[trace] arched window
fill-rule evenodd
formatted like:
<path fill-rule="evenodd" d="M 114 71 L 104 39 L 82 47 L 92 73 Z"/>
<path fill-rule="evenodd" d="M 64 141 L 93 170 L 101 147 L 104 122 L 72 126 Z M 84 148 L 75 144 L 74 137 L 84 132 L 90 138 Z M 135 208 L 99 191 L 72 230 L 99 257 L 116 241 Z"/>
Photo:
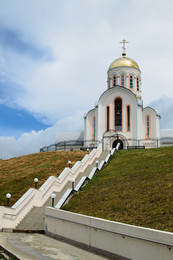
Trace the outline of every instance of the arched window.
<path fill-rule="evenodd" d="M 147 139 L 151 138 L 151 122 L 150 115 L 146 115 L 145 120 L 146 133 L 146 137 Z"/>
<path fill-rule="evenodd" d="M 117 80 L 115 75 L 113 78 L 113 85 L 115 88 L 117 84 Z"/>
<path fill-rule="evenodd" d="M 95 140 L 96 127 L 96 123 L 95 116 L 93 116 L 92 125 L 92 140 Z"/>
<path fill-rule="evenodd" d="M 133 89 L 133 77 L 134 76 L 130 75 L 130 88 Z"/>
<path fill-rule="evenodd" d="M 139 91 L 139 78 L 137 76 L 137 91 Z"/>
<path fill-rule="evenodd" d="M 114 115 L 115 121 L 114 119 L 115 125 L 115 131 L 122 131 L 122 99 L 120 98 L 116 98 L 115 101 L 114 107 L 115 107 Z"/>
<path fill-rule="evenodd" d="M 131 116 L 130 105 L 127 105 L 127 131 L 130 131 L 131 123 Z"/>
<path fill-rule="evenodd" d="M 110 121 L 108 120 L 110 120 L 109 113 L 110 113 L 109 109 L 110 111 L 109 106 L 107 106 L 106 109 L 106 131 L 109 131 L 110 126 L 108 125 L 110 125 Z"/>
<path fill-rule="evenodd" d="M 121 86 L 125 87 L 123 86 L 125 86 L 125 82 L 124 75 L 121 75 Z"/>

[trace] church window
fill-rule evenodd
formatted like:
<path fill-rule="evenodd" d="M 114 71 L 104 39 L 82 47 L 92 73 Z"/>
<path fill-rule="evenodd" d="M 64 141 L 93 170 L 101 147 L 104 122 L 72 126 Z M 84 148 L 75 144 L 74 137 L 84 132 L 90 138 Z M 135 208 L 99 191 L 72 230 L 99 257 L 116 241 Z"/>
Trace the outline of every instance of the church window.
<path fill-rule="evenodd" d="M 133 86 L 133 77 L 134 76 L 130 75 L 130 87 L 132 90 Z"/>
<path fill-rule="evenodd" d="M 137 76 L 137 91 L 139 91 L 139 78 Z"/>
<path fill-rule="evenodd" d="M 125 87 L 124 86 L 124 81 L 125 83 L 124 76 L 125 75 L 121 75 L 121 86 Z"/>
<path fill-rule="evenodd" d="M 115 88 L 117 84 L 116 80 L 116 76 L 114 76 L 113 79 L 113 85 Z"/>
<path fill-rule="evenodd" d="M 150 115 L 147 115 L 146 118 L 146 138 L 149 139 L 150 137 L 151 128 L 151 124 Z"/>
<path fill-rule="evenodd" d="M 106 131 L 109 131 L 110 126 L 108 125 L 110 124 L 109 119 L 110 121 L 109 115 L 110 111 L 109 110 L 109 106 L 107 106 L 106 109 Z"/>
<path fill-rule="evenodd" d="M 93 125 L 92 130 L 93 128 L 92 135 L 92 140 L 95 140 L 96 127 L 96 123 L 95 116 L 93 118 L 93 123 L 92 121 Z"/>
<path fill-rule="evenodd" d="M 114 119 L 115 125 L 115 131 L 122 131 L 122 99 L 120 98 L 116 98 L 115 101 L 115 109 L 114 114 L 115 112 L 114 116 L 115 120 Z"/>
<path fill-rule="evenodd" d="M 127 131 L 130 131 L 130 122 L 131 120 L 130 115 L 131 117 L 130 105 L 128 105 L 127 108 Z"/>

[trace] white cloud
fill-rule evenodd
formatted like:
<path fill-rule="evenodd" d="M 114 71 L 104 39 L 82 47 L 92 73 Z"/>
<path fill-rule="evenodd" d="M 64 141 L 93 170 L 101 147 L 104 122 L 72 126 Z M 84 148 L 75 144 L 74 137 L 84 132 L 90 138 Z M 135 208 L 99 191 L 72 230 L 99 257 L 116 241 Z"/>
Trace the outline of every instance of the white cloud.
<path fill-rule="evenodd" d="M 34 60 L 27 55 L 0 47 L 0 72 L 8 77 L 11 81 L 20 86 L 12 92 L 13 84 L 8 94 L 1 102 L 8 100 L 7 104 L 23 108 L 28 111 L 38 119 L 55 124 L 58 119 L 59 124 L 58 131 L 66 131 L 69 126 L 65 118 L 76 113 L 81 110 L 87 111 L 91 109 L 101 94 L 107 87 L 107 70 L 112 61 L 121 56 L 121 47 L 118 43 L 124 38 L 128 40 L 127 55 L 133 59 L 139 64 L 142 74 L 142 94 L 145 105 L 165 95 L 173 98 L 172 77 L 173 63 L 172 65 L 173 54 L 172 50 L 173 36 L 171 29 L 173 25 L 173 0 L 152 0 L 141 1 L 135 0 L 89 0 L 85 1 L 77 0 L 58 1 L 54 0 L 32 0 L 28 1 L 18 0 L 1 0 L 0 19 L 1 25 L 19 32 L 24 41 L 39 50 L 49 49 L 54 56 L 54 60 L 48 62 L 44 60 Z M 36 133 L 42 140 L 43 133 Z M 27 136 L 22 136 L 23 140 L 27 140 Z M 21 140 L 13 141 L 19 143 Z M 33 132 L 31 136 L 35 137 Z"/>
<path fill-rule="evenodd" d="M 100 95 L 106 88 L 106 74 L 108 67 L 113 60 L 121 55 L 121 47 L 118 43 L 125 36 L 129 42 L 127 49 L 127 55 L 136 60 L 142 70 L 143 88 L 143 96 L 145 105 L 152 101 L 153 97 L 158 98 L 164 94 L 173 97 L 173 92 L 170 83 L 172 67 L 171 61 L 173 54 L 169 51 L 173 41 L 173 36 L 168 29 L 173 23 L 172 11 L 173 7 L 173 3 L 169 0 L 166 5 L 161 1 L 147 1 L 115 1 L 111 0 L 107 1 L 97 1 L 90 0 L 83 2 L 78 0 L 72 1 L 29 1 L 29 2 L 17 0 L 11 3 L 7 0 L 2 3 L 4 8 L 0 11 L 3 22 L 8 26 L 20 31 L 23 36 L 29 42 L 40 48 L 47 47 L 51 50 L 54 55 L 55 61 L 50 63 L 43 62 L 39 63 L 15 53 L 10 53 L 8 58 L 5 62 L 4 69 L 18 82 L 22 83 L 24 93 L 19 92 L 13 101 L 33 114 L 41 117 L 46 116 L 49 121 L 55 123 L 57 119 L 62 118 L 69 114 L 69 110 L 74 113 L 78 110 L 83 109 L 89 109 L 93 105 Z M 163 84 L 166 85 L 163 91 Z"/>
<path fill-rule="evenodd" d="M 37 132 L 36 131 L 32 131 L 29 133 L 23 133 L 18 140 L 13 137 L 5 137 L 1 136 L 0 139 L 0 158 L 2 159 L 6 159 L 23 155 L 33 153 L 39 152 L 40 148 L 44 146 L 48 146 L 55 143 L 55 139 L 58 132 L 66 131 L 66 139 L 69 140 L 74 138 L 74 136 L 73 131 L 78 130 L 78 131 L 83 130 L 83 117 L 84 111 L 80 111 L 75 114 L 58 121 L 54 126 Z M 61 138 L 62 134 L 60 134 Z M 64 141 L 64 136 L 63 139 Z"/>

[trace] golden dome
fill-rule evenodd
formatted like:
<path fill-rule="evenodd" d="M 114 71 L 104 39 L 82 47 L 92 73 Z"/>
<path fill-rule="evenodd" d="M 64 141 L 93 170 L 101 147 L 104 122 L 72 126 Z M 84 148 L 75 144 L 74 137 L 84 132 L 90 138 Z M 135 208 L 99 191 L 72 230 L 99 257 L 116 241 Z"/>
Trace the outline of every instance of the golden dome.
<path fill-rule="evenodd" d="M 112 68 L 125 67 L 130 67 L 138 69 L 140 71 L 138 64 L 133 60 L 132 59 L 127 57 L 124 55 L 122 57 L 117 59 L 112 62 L 109 68 L 109 70 L 114 69 Z"/>

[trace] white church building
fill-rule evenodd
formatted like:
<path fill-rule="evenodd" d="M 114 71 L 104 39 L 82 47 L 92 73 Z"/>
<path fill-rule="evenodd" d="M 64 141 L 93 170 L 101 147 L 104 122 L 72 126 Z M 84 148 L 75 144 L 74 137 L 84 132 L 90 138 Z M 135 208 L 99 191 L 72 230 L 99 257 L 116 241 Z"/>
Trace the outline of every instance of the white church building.
<path fill-rule="evenodd" d="M 103 150 L 108 150 L 113 147 L 115 147 L 117 143 L 120 143 L 120 149 L 126 149 L 134 146 L 143 147 L 141 146 L 152 147 L 160 146 L 159 142 L 160 138 L 160 121 L 161 117 L 159 112 L 150 107 L 143 107 L 143 102 L 141 94 L 141 71 L 137 63 L 133 59 L 126 57 L 125 48 L 126 41 L 123 39 L 123 50 L 122 57 L 115 59 L 109 66 L 107 74 L 107 88 L 98 99 L 97 105 L 84 116 L 84 146 L 91 147 L 97 146 L 101 142 L 103 146 Z"/>

